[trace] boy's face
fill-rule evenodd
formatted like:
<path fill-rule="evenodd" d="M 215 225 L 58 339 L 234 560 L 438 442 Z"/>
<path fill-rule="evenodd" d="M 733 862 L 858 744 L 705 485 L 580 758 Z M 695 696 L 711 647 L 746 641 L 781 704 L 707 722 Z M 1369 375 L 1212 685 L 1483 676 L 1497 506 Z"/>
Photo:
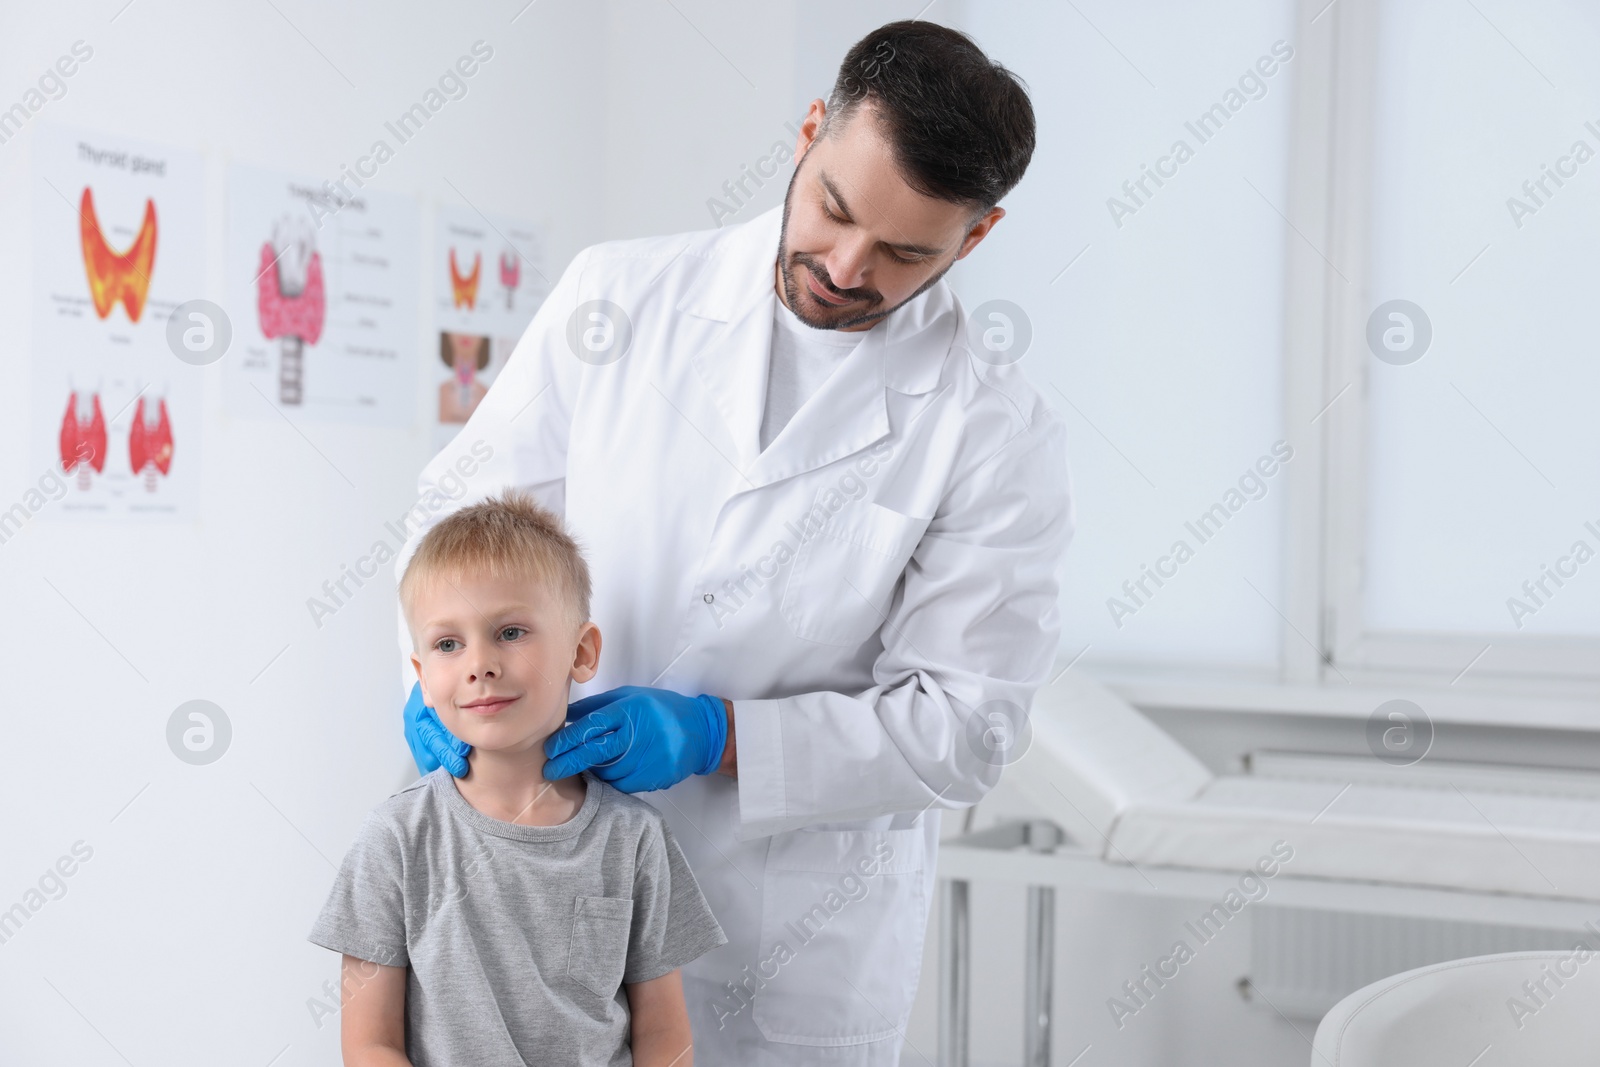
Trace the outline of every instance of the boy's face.
<path fill-rule="evenodd" d="M 413 592 L 408 616 L 415 648 L 412 658 L 427 705 L 435 709 L 446 729 L 476 750 L 529 751 L 538 748 L 542 763 L 542 742 L 565 722 L 570 681 L 586 682 L 596 673 L 600 645 L 599 630 L 591 621 L 574 628 L 566 605 L 547 584 L 533 576 L 509 581 L 482 574 L 437 574 L 425 579 Z"/>

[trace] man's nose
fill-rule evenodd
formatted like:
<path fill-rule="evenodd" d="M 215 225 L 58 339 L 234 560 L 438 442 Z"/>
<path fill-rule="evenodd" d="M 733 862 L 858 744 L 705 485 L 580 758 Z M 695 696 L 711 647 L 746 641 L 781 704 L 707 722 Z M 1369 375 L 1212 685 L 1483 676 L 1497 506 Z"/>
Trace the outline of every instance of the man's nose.
<path fill-rule="evenodd" d="M 830 281 L 836 289 L 845 291 L 861 287 L 865 282 L 865 270 L 870 258 L 871 243 L 867 238 L 854 241 L 842 241 L 837 244 L 825 262 Z"/>

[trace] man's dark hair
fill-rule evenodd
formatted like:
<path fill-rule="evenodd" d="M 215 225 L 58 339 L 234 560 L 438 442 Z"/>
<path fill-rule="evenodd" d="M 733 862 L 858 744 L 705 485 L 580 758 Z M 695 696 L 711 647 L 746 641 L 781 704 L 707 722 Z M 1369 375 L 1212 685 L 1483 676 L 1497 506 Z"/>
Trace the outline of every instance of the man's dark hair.
<path fill-rule="evenodd" d="M 941 200 L 974 205 L 979 215 L 995 205 L 1024 175 L 1035 146 L 1035 118 L 1027 92 L 1016 75 L 988 57 L 966 34 L 937 24 L 911 20 L 888 23 L 865 36 L 846 55 L 831 93 L 819 140 L 837 123 L 841 129 L 862 104 L 871 101 L 882 131 L 905 178 L 920 194 Z"/>

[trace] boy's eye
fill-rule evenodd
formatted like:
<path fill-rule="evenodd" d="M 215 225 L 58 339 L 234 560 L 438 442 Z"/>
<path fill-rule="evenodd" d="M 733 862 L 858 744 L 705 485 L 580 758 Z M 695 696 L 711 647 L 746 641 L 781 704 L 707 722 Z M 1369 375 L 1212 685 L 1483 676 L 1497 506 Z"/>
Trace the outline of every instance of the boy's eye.
<path fill-rule="evenodd" d="M 527 629 L 517 626 L 509 626 L 502 629 L 500 637 L 504 640 L 516 640 L 521 636 L 527 633 Z"/>
<path fill-rule="evenodd" d="M 455 651 L 460 644 L 458 640 L 453 638 L 444 638 L 436 642 L 435 649 L 441 652 L 446 653 Z"/>

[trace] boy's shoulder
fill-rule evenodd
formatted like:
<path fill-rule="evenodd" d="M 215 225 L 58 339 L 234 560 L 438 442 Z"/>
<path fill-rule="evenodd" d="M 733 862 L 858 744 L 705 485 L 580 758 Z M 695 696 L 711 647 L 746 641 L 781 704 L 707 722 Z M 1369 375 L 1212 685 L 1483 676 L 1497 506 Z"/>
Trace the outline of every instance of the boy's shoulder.
<path fill-rule="evenodd" d="M 390 830 L 404 840 L 413 836 L 418 828 L 437 818 L 440 807 L 440 798 L 436 786 L 439 776 L 449 774 L 441 767 L 400 788 L 370 809 L 366 819 L 366 829 L 370 832 L 380 830 Z"/>
<path fill-rule="evenodd" d="M 441 766 L 397 790 L 373 809 L 393 815 L 401 815 L 422 808 L 430 807 L 437 801 L 436 784 L 449 778 L 449 772 Z"/>
<path fill-rule="evenodd" d="M 614 829 L 619 829 L 640 836 L 660 835 L 666 832 L 665 821 L 659 809 L 639 797 L 624 792 L 586 771 L 584 775 L 587 789 L 598 790 L 599 811 L 596 816 L 607 820 Z"/>

